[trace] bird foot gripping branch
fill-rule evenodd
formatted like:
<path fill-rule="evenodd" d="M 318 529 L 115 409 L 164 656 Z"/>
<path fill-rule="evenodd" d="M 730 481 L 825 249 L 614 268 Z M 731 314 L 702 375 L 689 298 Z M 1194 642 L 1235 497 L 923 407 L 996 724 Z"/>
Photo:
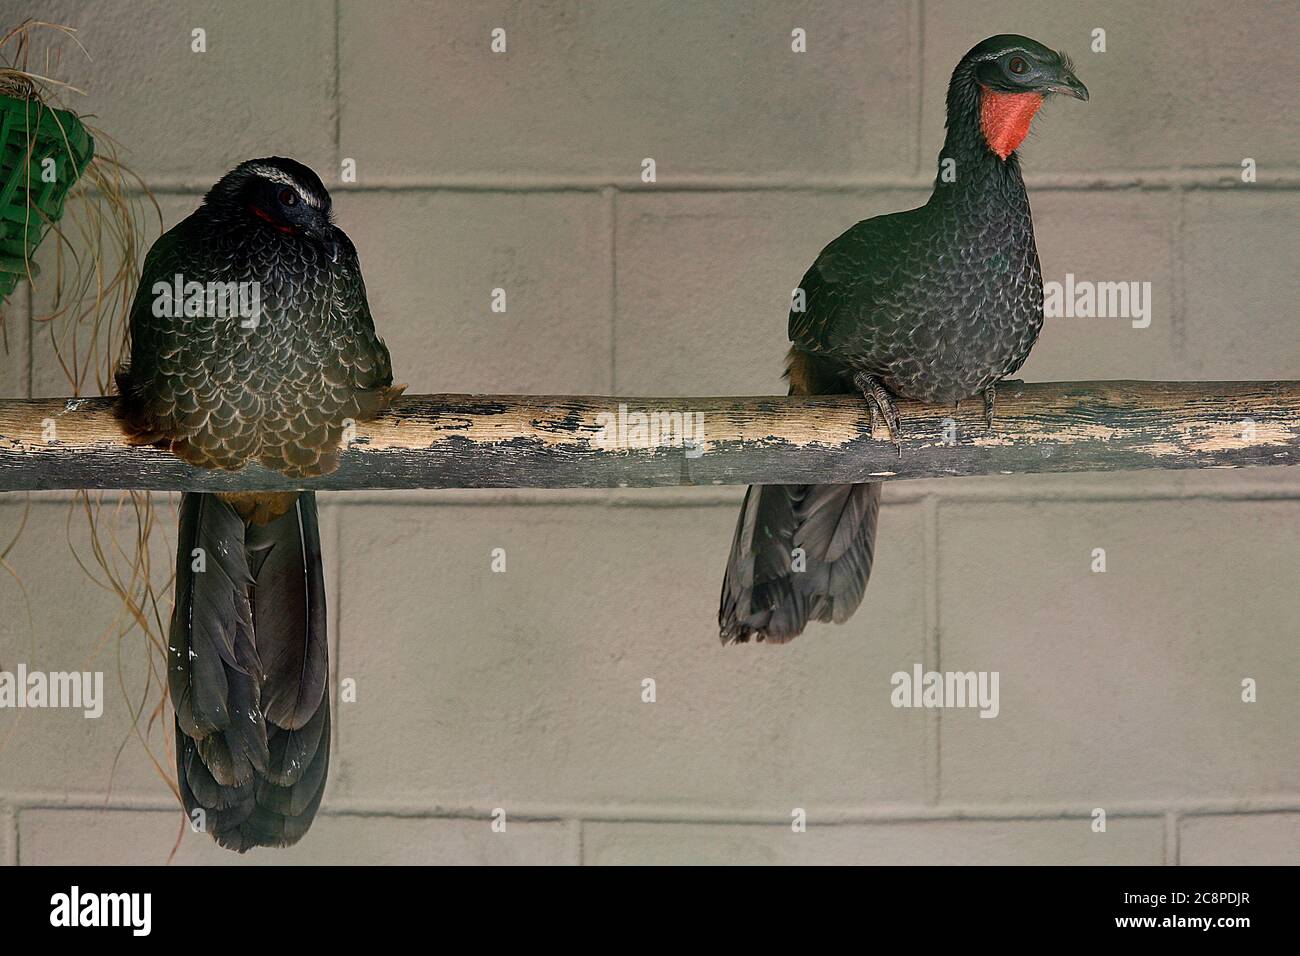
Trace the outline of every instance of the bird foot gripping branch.
<path fill-rule="evenodd" d="M 902 459 L 901 427 L 898 411 L 891 395 L 878 378 L 863 372 L 859 372 L 854 375 L 854 383 L 863 393 L 869 402 L 871 421 L 871 432 L 874 437 L 881 424 L 887 430 L 888 438 L 896 447 L 899 459 Z"/>

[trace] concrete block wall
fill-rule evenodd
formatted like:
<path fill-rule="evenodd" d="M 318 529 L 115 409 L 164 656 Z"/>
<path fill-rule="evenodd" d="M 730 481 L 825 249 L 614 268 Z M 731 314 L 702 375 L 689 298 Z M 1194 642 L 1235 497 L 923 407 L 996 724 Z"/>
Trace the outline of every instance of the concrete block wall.
<path fill-rule="evenodd" d="M 70 712 L 0 711 L 0 858 L 11 863 L 163 862 L 230 863 L 1293 863 L 1300 859 L 1300 650 L 1296 590 L 1300 476 L 1287 469 L 915 481 L 886 487 L 873 578 L 857 615 L 842 627 L 816 626 L 787 647 L 719 647 L 715 605 L 742 489 L 334 494 L 322 499 L 335 677 L 356 681 L 357 702 L 337 705 L 330 787 L 314 829 L 297 848 L 234 856 L 183 830 L 174 800 L 134 734 L 159 739 L 139 705 L 151 692 L 139 633 L 118 637 L 116 601 L 79 572 L 67 544 L 87 545 L 66 494 L 0 498 L 0 540 L 27 522 L 0 578 L 0 665 L 106 671 L 107 712 L 97 721 Z M 1022 374 L 1027 380 L 1300 378 L 1295 221 L 1300 194 L 1295 3 L 870 0 L 852 3 L 306 2 L 8 2 L 4 26 L 30 15 L 76 25 L 94 63 L 66 55 L 61 68 L 158 194 L 169 226 L 230 166 L 253 155 L 288 154 L 314 167 L 334 192 L 338 221 L 358 246 L 375 317 L 410 390 L 713 396 L 780 392 L 788 294 L 819 249 L 856 220 L 924 202 L 942 132 L 946 76 L 964 51 L 987 34 L 1018 31 L 1072 53 L 1093 100 L 1049 104 L 1023 150 L 1045 278 L 1150 281 L 1153 320 L 1051 319 Z M 40 316 L 45 292 L 21 289 L 8 306 L 0 394 L 66 394 Z M 890 675 L 923 667 L 1000 672 L 1000 714 L 893 708 Z M 153 562 L 167 576 L 170 517 Z M 490 572 L 491 549 L 506 549 L 507 573 Z M 657 183 L 639 181 L 643 158 L 656 159 Z M 496 287 L 508 291 L 504 316 L 488 308 Z M 807 53 L 790 51 L 794 28 L 807 30 Z M 1258 163 L 1258 182 L 1240 181 L 1245 157 Z M 506 29 L 506 53 L 488 48 L 495 27 Z M 1106 30 L 1107 52 L 1090 51 L 1094 27 Z M 1241 701 L 1243 679 L 1258 681 L 1257 702 Z M 190 52 L 194 29 L 206 30 L 207 53 Z M 356 160 L 357 182 L 341 182 L 343 160 Z M 1093 573 L 1093 548 L 1106 549 L 1107 571 Z M 642 679 L 656 680 L 656 702 L 642 702 Z M 792 832 L 794 809 L 807 812 L 807 832 Z"/>

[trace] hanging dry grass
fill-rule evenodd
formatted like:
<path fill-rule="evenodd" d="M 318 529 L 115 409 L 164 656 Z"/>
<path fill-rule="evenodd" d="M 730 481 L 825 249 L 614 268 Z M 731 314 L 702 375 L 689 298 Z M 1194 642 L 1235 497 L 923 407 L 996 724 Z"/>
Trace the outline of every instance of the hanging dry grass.
<path fill-rule="evenodd" d="M 64 130 L 57 110 L 70 111 L 94 139 L 95 153 L 67 194 L 61 218 L 53 219 L 28 201 L 29 215 L 43 217 L 46 253 L 54 262 L 42 271 L 26 252 L 19 273 L 30 282 L 33 338 L 46 338 L 73 396 L 109 394 L 115 370 L 129 352 L 129 314 L 153 223 L 161 233 L 162 212 L 147 185 L 121 159 L 117 140 L 69 105 L 68 98 L 85 92 L 55 78 L 65 50 L 91 58 L 73 28 L 29 18 L 0 37 L 0 94 L 25 100 L 37 116 L 47 109 Z M 151 495 L 147 492 L 111 493 L 84 491 L 78 493 L 68 515 L 68 541 L 76 562 L 91 581 L 119 598 L 123 611 L 106 626 L 92 654 L 99 655 L 108 640 L 115 642 L 118 680 L 131 711 L 133 727 L 114 758 L 114 766 L 131 737 L 138 739 L 156 770 L 178 796 L 171 766 L 172 729 L 163 716 L 166 697 L 166 637 L 172 575 L 168 568 L 164 585 L 155 585 L 149 540 L 161 531 Z M 7 559 L 28 520 L 26 508 L 19 527 L 0 555 L 0 567 L 15 579 L 26 601 L 26 589 L 18 569 Z M 141 691 L 129 695 L 126 669 L 133 658 L 142 672 Z M 72 522 L 83 520 L 88 524 L 89 555 L 78 550 Z M 0 304 L 0 348 L 9 349 L 7 318 L 11 311 Z M 32 134 L 25 159 L 30 184 L 31 160 L 36 143 Z M 72 145 L 64 132 L 65 145 L 71 155 Z M 28 605 L 29 630 L 35 631 Z"/>

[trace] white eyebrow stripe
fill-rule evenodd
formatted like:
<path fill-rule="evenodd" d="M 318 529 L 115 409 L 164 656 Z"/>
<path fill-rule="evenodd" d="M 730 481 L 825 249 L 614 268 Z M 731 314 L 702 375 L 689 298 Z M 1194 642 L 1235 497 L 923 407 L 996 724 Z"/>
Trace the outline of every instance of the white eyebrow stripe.
<path fill-rule="evenodd" d="M 304 191 L 293 177 L 281 170 L 275 167 L 260 165 L 249 166 L 249 171 L 270 181 L 291 187 L 305 203 L 315 208 L 321 208 L 322 204 L 318 198 Z"/>

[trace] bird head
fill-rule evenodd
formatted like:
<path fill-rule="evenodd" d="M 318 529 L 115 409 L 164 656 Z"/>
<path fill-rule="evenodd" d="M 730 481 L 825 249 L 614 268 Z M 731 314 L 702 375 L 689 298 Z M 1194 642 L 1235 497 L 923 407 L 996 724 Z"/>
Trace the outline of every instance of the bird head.
<path fill-rule="evenodd" d="M 965 55 L 954 72 L 949 90 L 948 121 L 950 129 L 963 119 L 974 121 L 985 146 L 1004 161 L 1017 149 L 1027 134 L 1034 115 L 1047 96 L 1061 94 L 1082 100 L 1088 100 L 1088 90 L 1075 74 L 1068 57 L 1026 37 L 1015 35 L 998 35 L 984 40 Z"/>
<path fill-rule="evenodd" d="M 208 194 L 205 203 L 225 218 L 286 235 L 303 237 L 320 245 L 332 261 L 337 259 L 339 244 L 337 230 L 333 223 L 331 198 L 319 177 L 308 166 L 280 156 L 245 161 L 223 177 Z"/>

